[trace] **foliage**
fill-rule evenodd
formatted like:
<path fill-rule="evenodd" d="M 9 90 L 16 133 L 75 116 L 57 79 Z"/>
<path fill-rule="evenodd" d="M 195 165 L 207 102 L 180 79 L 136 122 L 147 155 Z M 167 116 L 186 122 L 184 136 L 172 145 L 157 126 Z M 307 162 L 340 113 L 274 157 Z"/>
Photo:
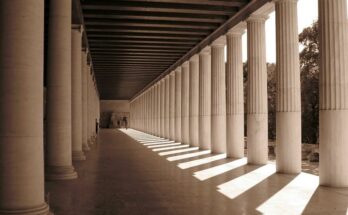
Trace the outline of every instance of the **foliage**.
<path fill-rule="evenodd" d="M 319 69 L 318 62 L 319 64 L 318 29 L 318 24 L 316 21 L 312 26 L 305 28 L 299 36 L 299 41 L 303 49 L 300 53 L 301 84 L 302 112 L 302 143 L 318 143 L 319 115 Z M 269 139 L 275 139 L 276 135 L 276 65 L 272 63 L 267 63 L 268 87 L 268 124 Z M 243 67 L 244 73 L 244 93 L 245 103 L 247 100 L 247 63 L 245 63 Z"/>
<path fill-rule="evenodd" d="M 302 45 L 303 49 L 300 53 L 301 79 L 302 105 L 302 141 L 306 143 L 318 143 L 319 129 L 319 44 L 318 21 L 311 26 L 312 27 L 305 28 L 299 36 L 299 41 Z"/>

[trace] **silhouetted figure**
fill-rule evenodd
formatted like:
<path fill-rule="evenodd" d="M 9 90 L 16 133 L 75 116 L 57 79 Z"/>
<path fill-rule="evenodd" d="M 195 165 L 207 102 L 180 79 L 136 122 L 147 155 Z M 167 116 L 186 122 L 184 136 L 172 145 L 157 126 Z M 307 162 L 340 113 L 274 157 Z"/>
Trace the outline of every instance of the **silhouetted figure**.
<path fill-rule="evenodd" d="M 120 128 L 120 120 L 118 120 L 117 123 L 117 128 Z"/>
<path fill-rule="evenodd" d="M 99 131 L 99 124 L 97 118 L 95 122 L 96 128 L 95 126 L 96 131 L 95 129 L 97 135 Z"/>
<path fill-rule="evenodd" d="M 127 117 L 123 117 L 123 121 L 126 129 L 128 129 L 128 126 Z"/>

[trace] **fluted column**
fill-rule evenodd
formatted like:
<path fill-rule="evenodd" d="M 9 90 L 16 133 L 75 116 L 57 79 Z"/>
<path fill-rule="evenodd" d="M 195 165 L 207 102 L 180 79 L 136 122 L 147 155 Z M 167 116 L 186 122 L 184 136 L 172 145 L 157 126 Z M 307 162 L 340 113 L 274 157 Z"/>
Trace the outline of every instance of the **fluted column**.
<path fill-rule="evenodd" d="M 226 70 L 227 95 L 227 156 L 233 158 L 240 158 L 244 157 L 244 96 L 243 73 L 242 48 L 242 36 L 245 31 L 246 23 L 240 23 L 235 27 L 230 30 L 227 34 L 227 72 Z"/>
<path fill-rule="evenodd" d="M 189 63 L 187 60 L 182 66 L 181 83 L 182 87 L 181 96 L 181 139 L 183 144 L 192 144 L 190 143 L 189 122 L 189 74 L 190 72 L 189 67 Z"/>
<path fill-rule="evenodd" d="M 72 74 L 71 72 L 72 78 L 72 160 L 85 160 L 86 158 L 82 150 L 82 65 L 81 67 L 82 60 L 81 49 L 82 42 L 81 25 L 76 25 L 78 26 L 73 26 L 72 35 Z"/>
<path fill-rule="evenodd" d="M 87 125 L 88 123 L 88 141 L 89 145 L 93 145 L 94 144 L 93 135 L 93 122 L 92 101 L 92 86 L 93 82 L 92 81 L 92 77 L 90 68 L 90 64 L 89 66 L 89 72 L 87 76 L 87 108 L 88 120 Z"/>
<path fill-rule="evenodd" d="M 170 83 L 169 81 L 170 89 L 170 93 L 169 98 L 170 96 L 170 102 L 169 106 L 170 110 L 169 109 L 170 115 L 170 127 L 169 125 L 170 133 L 170 138 L 171 140 L 175 140 L 175 72 L 172 72 L 169 77 L 170 77 Z"/>
<path fill-rule="evenodd" d="M 301 99 L 300 76 L 299 51 L 298 38 L 297 0 L 278 0 L 275 2 L 276 10 L 276 20 L 277 70 L 277 76 L 276 127 L 276 162 L 277 172 L 284 173 L 301 173 L 301 167 Z"/>
<path fill-rule="evenodd" d="M 154 111 L 155 109 L 154 115 L 155 113 L 154 117 L 155 131 L 155 135 L 158 136 L 159 136 L 158 127 L 158 111 L 159 113 L 158 108 L 158 93 L 157 86 L 158 88 L 157 82 L 154 86 Z"/>
<path fill-rule="evenodd" d="M 199 57 L 199 145 L 200 149 L 211 149 L 211 61 L 210 46 L 207 46 L 200 52 Z"/>
<path fill-rule="evenodd" d="M 182 87 L 181 80 L 182 71 L 181 67 L 178 67 L 175 71 L 175 140 L 176 142 L 180 142 L 182 141 L 181 136 L 181 91 Z"/>
<path fill-rule="evenodd" d="M 150 109 L 149 113 L 150 111 L 149 121 L 150 127 L 149 125 L 150 134 L 152 134 L 153 136 L 154 132 L 153 117 L 153 109 L 154 111 L 153 106 L 153 85 L 149 90 L 149 97 Z"/>
<path fill-rule="evenodd" d="M 265 38 L 265 22 L 268 16 L 258 15 L 253 15 L 247 20 L 248 40 L 248 79 L 247 112 L 247 151 L 248 163 L 253 164 L 266 164 L 268 160 L 268 118 L 267 95 L 267 78 L 266 61 Z"/>
<path fill-rule="evenodd" d="M 165 137 L 165 81 L 163 78 L 160 82 L 160 102 L 161 110 L 160 108 L 161 116 L 161 135 L 160 135 L 161 137 Z"/>
<path fill-rule="evenodd" d="M 89 68 L 87 64 L 87 52 L 85 49 L 82 54 L 82 72 L 81 70 L 82 76 L 82 138 L 83 150 L 85 151 L 89 151 L 90 149 L 88 145 L 88 140 L 87 133 L 88 135 L 87 116 L 87 75 L 89 74 L 88 69 Z"/>
<path fill-rule="evenodd" d="M 348 173 L 347 169 L 348 159 L 348 134 L 347 130 L 348 126 L 348 59 L 347 10 L 346 12 L 347 4 L 346 0 L 319 0 L 319 15 L 320 73 L 320 82 L 319 86 L 320 94 L 319 133 L 320 151 L 319 176 L 321 185 L 336 187 L 348 187 Z"/>
<path fill-rule="evenodd" d="M 161 126 L 160 119 L 161 113 L 160 109 L 161 111 L 160 104 L 161 99 L 160 92 L 160 82 L 159 82 L 157 83 L 156 84 L 156 101 L 157 105 L 156 103 L 157 111 L 156 113 L 157 117 L 157 121 L 156 119 L 157 123 L 156 123 L 157 125 L 157 136 L 160 137 L 161 135 Z"/>
<path fill-rule="evenodd" d="M 190 141 L 190 145 L 198 147 L 199 145 L 199 92 L 199 57 L 198 55 L 194 55 L 190 60 L 190 64 L 189 83 L 189 127 Z"/>
<path fill-rule="evenodd" d="M 0 214 L 6 215 L 15 214 L 29 215 L 34 214 L 46 215 L 49 211 L 49 206 L 45 203 L 44 194 L 44 189 L 43 122 L 44 115 L 43 106 L 44 102 L 43 97 L 44 93 L 43 89 L 44 29 L 44 1 L 32 0 L 23 1 L 19 0 L 1 0 L 0 6 L 0 117 Z"/>
<path fill-rule="evenodd" d="M 48 37 L 47 74 L 47 147 L 46 178 L 59 180 L 64 179 L 73 179 L 78 177 L 72 165 L 72 154 L 71 113 L 71 17 L 72 5 L 71 0 L 51 0 L 50 4 Z"/>
<path fill-rule="evenodd" d="M 225 69 L 224 48 L 226 41 L 225 36 L 222 36 L 211 44 L 211 106 L 211 148 L 213 153 L 226 153 L 226 84 Z"/>
<path fill-rule="evenodd" d="M 170 116 L 169 110 L 170 96 L 169 75 L 167 75 L 164 80 L 165 80 L 165 138 L 170 139 L 170 132 L 169 125 L 170 127 L 169 114 Z"/>

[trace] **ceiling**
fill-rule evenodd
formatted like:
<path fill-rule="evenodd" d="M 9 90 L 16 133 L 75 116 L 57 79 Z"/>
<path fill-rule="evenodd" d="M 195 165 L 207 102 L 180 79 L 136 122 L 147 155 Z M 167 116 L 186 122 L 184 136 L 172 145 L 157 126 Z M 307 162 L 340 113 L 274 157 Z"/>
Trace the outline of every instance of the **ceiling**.
<path fill-rule="evenodd" d="M 101 99 L 130 99 L 175 64 L 180 59 L 200 44 L 214 32 L 248 5 L 249 0 L 124 0 L 81 0 L 81 4 L 89 47 L 98 88 Z"/>

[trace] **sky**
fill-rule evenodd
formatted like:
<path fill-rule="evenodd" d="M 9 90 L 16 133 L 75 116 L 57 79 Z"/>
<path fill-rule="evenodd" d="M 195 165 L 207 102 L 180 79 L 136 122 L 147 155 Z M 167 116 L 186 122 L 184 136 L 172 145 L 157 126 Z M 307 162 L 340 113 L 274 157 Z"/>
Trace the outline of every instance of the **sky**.
<path fill-rule="evenodd" d="M 318 18 L 318 0 L 298 0 L 298 20 L 299 34 L 305 28 L 311 26 L 313 22 L 315 22 Z M 267 62 L 272 63 L 276 62 L 276 45 L 275 40 L 276 42 L 275 23 L 275 14 L 274 12 L 270 14 L 269 18 L 266 22 L 266 58 Z M 245 33 L 242 38 L 243 48 L 243 62 L 247 61 L 247 33 Z"/>

